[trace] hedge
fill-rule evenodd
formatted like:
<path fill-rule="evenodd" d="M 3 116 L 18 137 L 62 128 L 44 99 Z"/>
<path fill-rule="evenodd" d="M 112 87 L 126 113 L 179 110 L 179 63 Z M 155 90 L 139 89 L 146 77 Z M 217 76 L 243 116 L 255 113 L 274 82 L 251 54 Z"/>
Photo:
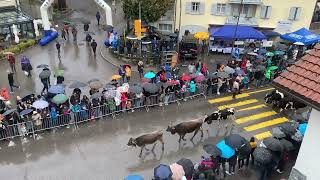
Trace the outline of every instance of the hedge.
<path fill-rule="evenodd" d="M 11 52 L 15 54 L 18 54 L 25 50 L 27 48 L 32 46 L 36 44 L 36 41 L 32 39 L 28 39 L 30 40 L 23 41 L 18 44 L 17 44 L 6 49 L 1 51 L 0 54 L 0 59 L 4 59 L 5 55 L 3 53 L 7 52 Z"/>

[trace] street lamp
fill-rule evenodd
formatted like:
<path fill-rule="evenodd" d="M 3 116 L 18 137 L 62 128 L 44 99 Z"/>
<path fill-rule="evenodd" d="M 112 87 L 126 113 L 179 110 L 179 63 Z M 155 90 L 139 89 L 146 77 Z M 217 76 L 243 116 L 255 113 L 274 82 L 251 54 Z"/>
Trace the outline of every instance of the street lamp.
<path fill-rule="evenodd" d="M 241 0 L 240 4 L 239 15 L 238 13 L 237 20 L 235 30 L 233 37 L 233 40 L 231 52 L 231 57 L 233 52 L 234 47 L 237 34 L 237 30 L 239 25 L 240 17 L 242 11 L 243 5 L 243 0 Z"/>

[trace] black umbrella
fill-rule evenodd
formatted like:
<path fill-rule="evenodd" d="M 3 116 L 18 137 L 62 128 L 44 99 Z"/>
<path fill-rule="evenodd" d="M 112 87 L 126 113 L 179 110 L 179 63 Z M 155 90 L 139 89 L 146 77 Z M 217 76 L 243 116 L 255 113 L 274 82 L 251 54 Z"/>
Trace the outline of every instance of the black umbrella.
<path fill-rule="evenodd" d="M 100 92 L 98 92 L 96 93 L 92 95 L 91 94 L 91 99 L 97 99 L 101 97 L 102 96 L 104 95 Z"/>
<path fill-rule="evenodd" d="M 221 151 L 216 147 L 216 145 L 211 144 L 207 144 L 203 146 L 203 149 L 204 151 L 212 156 L 216 157 L 221 155 Z"/>
<path fill-rule="evenodd" d="M 285 133 L 285 134 L 290 136 L 295 134 L 297 127 L 298 129 L 298 124 L 290 122 L 287 122 L 280 125 L 280 127 L 281 131 Z"/>
<path fill-rule="evenodd" d="M 26 109 L 20 112 L 20 116 L 26 115 L 34 111 L 31 109 Z"/>
<path fill-rule="evenodd" d="M 265 165 L 271 162 L 272 160 L 272 156 L 273 158 L 271 151 L 267 149 L 262 147 L 258 147 L 254 150 L 253 155 L 255 160 L 258 164 Z"/>
<path fill-rule="evenodd" d="M 240 148 L 243 144 L 247 143 L 246 142 L 245 138 L 244 138 L 238 134 L 230 134 L 229 136 L 225 137 L 225 144 L 226 144 L 231 147 L 234 148 Z"/>
<path fill-rule="evenodd" d="M 229 76 L 230 75 L 225 72 L 218 72 L 217 75 L 218 77 L 223 78 L 225 79 L 229 77 Z"/>
<path fill-rule="evenodd" d="M 86 19 L 81 19 L 81 21 L 80 19 L 81 23 L 86 24 L 90 24 L 91 23 L 90 20 Z"/>
<path fill-rule="evenodd" d="M 41 64 L 36 67 L 38 68 L 48 68 L 50 66 L 46 64 Z"/>
<path fill-rule="evenodd" d="M 284 132 L 283 133 L 279 127 L 276 127 L 272 129 L 272 136 L 278 138 L 283 138 L 287 136 L 285 135 Z"/>
<path fill-rule="evenodd" d="M 281 152 L 283 151 L 283 147 L 280 141 L 277 139 L 273 137 L 268 137 L 270 138 L 267 138 L 263 140 L 263 144 L 269 149 L 272 151 L 276 151 Z"/>
<path fill-rule="evenodd" d="M 281 139 L 280 141 L 283 147 L 286 151 L 290 151 L 295 149 L 294 145 L 289 141 L 285 139 Z"/>
<path fill-rule="evenodd" d="M 189 159 L 183 158 L 181 159 L 176 163 L 182 166 L 185 172 L 185 176 L 188 178 L 191 178 L 193 175 L 194 170 L 194 166 L 191 160 Z"/>
<path fill-rule="evenodd" d="M 157 85 L 152 83 L 146 83 L 143 87 L 143 88 L 145 91 L 154 94 L 152 93 L 156 93 L 160 90 L 159 89 Z"/>
<path fill-rule="evenodd" d="M 178 35 L 175 33 L 170 33 L 169 36 L 173 38 L 176 38 Z"/>
<path fill-rule="evenodd" d="M 215 79 L 218 78 L 217 73 L 212 73 L 208 75 L 208 79 L 209 78 Z"/>
<path fill-rule="evenodd" d="M 51 73 L 51 71 L 49 70 L 44 70 L 39 74 L 39 78 L 41 79 L 45 79 L 50 77 Z"/>
<path fill-rule="evenodd" d="M 27 101 L 34 97 L 34 94 L 29 94 L 25 96 L 20 100 L 23 102 Z"/>
<path fill-rule="evenodd" d="M 112 32 L 113 30 L 113 26 L 109 25 L 103 25 L 102 28 L 104 31 Z"/>
<path fill-rule="evenodd" d="M 238 149 L 240 157 L 241 156 L 246 157 L 251 153 L 251 149 L 252 149 L 250 144 L 248 143 L 250 142 L 247 142 L 244 144 Z"/>
<path fill-rule="evenodd" d="M 294 114 L 296 115 L 292 115 L 290 118 L 295 121 L 304 121 L 307 119 L 300 114 Z"/>
<path fill-rule="evenodd" d="M 129 90 L 130 93 L 134 93 L 138 94 L 142 92 L 143 91 L 142 87 L 138 85 L 133 85 L 135 86 L 131 86 L 130 85 Z"/>
<path fill-rule="evenodd" d="M 74 82 L 69 85 L 69 88 L 80 88 L 88 86 L 86 85 L 88 84 L 78 81 L 76 81 Z"/>
<path fill-rule="evenodd" d="M 10 109 L 6 111 L 1 115 L 6 116 L 16 111 L 16 109 Z"/>

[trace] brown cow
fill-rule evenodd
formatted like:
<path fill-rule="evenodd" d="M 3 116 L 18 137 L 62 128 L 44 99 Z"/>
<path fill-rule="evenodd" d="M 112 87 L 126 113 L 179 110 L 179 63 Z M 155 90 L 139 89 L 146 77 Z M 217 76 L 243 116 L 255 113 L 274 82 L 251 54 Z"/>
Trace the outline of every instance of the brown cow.
<path fill-rule="evenodd" d="M 190 140 L 192 141 L 195 136 L 198 132 L 200 129 L 201 133 L 201 139 L 203 136 L 203 132 L 202 125 L 204 121 L 203 122 L 203 118 L 198 119 L 192 120 L 191 120 L 184 122 L 178 124 L 174 126 L 169 125 L 166 131 L 169 132 L 174 135 L 176 132 L 179 136 L 179 140 L 178 141 L 180 144 L 181 140 L 187 141 L 184 138 L 187 133 L 191 133 L 194 132 L 194 134 Z"/>
<path fill-rule="evenodd" d="M 160 141 L 162 144 L 162 152 L 164 149 L 163 133 L 160 131 L 155 131 L 157 132 L 147 133 L 149 134 L 144 134 L 136 138 L 130 138 L 128 144 L 126 145 L 135 147 L 137 146 L 141 148 L 141 150 L 139 156 L 140 157 L 141 157 L 143 149 L 149 150 L 145 147 L 145 146 L 149 144 L 154 144 L 152 149 L 152 153 L 153 152 L 156 145 L 156 141 Z"/>

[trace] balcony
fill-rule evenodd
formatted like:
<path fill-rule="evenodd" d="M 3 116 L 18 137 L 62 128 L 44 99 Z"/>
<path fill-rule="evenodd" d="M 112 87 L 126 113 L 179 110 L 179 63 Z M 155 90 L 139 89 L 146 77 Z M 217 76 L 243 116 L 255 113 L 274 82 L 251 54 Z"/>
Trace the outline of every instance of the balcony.
<path fill-rule="evenodd" d="M 258 25 L 256 18 L 252 17 L 253 18 L 241 17 L 239 19 L 239 25 L 255 26 L 259 26 Z M 230 17 L 227 17 L 226 24 L 230 24 L 233 25 L 237 24 L 237 17 L 232 16 L 228 16 Z"/>
<path fill-rule="evenodd" d="M 262 0 L 243 0 L 243 4 L 251 4 L 258 5 L 262 4 Z M 229 3 L 236 4 L 241 4 L 241 0 L 229 0 Z"/>

